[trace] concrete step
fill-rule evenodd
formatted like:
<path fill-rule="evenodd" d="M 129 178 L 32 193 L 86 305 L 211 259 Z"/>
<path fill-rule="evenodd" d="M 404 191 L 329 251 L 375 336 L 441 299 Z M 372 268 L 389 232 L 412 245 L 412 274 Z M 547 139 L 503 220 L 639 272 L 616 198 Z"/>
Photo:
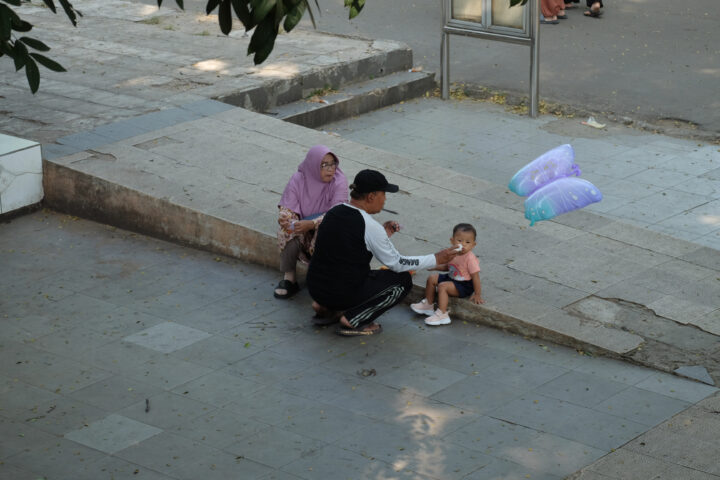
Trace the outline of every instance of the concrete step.
<path fill-rule="evenodd" d="M 404 100 L 421 96 L 435 87 L 434 74 L 422 72 L 402 71 L 341 87 L 341 91 L 334 92 L 322 95 L 313 95 L 307 98 L 273 108 L 263 112 L 279 119 L 310 128 L 316 128 L 325 124 L 372 111 Z"/>
<path fill-rule="evenodd" d="M 285 73 L 282 65 L 271 69 L 266 73 L 258 73 L 256 77 L 271 76 L 260 82 L 253 82 L 245 88 L 215 93 L 212 98 L 221 102 L 259 112 L 265 112 L 279 106 L 305 99 L 316 91 L 329 88 L 337 90 L 350 83 L 365 81 L 399 72 L 405 72 L 413 67 L 412 52 L 408 46 L 398 42 L 374 40 L 365 51 L 339 53 L 323 58 L 315 59 L 316 66 L 299 72 L 293 64 Z"/>

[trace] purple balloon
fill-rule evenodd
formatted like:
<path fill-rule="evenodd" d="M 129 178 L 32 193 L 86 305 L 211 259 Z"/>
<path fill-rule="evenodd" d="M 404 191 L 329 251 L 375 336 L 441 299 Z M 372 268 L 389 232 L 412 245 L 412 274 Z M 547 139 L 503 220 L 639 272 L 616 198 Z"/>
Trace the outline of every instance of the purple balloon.
<path fill-rule="evenodd" d="M 566 177 L 557 179 L 538 189 L 525 200 L 525 216 L 531 223 L 531 227 L 537 221 L 546 220 L 561 214 L 584 207 L 589 204 L 602 201 L 602 194 L 593 184 L 584 179 L 573 177 Z"/>
<path fill-rule="evenodd" d="M 578 165 L 574 163 L 574 151 L 571 145 L 565 144 L 548 151 L 543 154 L 528 164 L 516 173 L 512 178 L 508 186 L 511 191 L 521 196 L 528 196 L 540 188 L 550 183 L 559 178 L 568 177 L 572 175 L 579 176 L 581 172 Z"/>

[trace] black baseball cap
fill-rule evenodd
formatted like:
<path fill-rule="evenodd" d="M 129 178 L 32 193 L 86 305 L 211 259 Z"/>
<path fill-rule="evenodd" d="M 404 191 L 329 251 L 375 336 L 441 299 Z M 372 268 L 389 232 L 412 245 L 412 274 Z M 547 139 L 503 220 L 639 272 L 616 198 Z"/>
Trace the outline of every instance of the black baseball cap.
<path fill-rule="evenodd" d="M 352 186 L 353 190 L 359 193 L 367 193 L 381 191 L 393 193 L 398 192 L 399 188 L 397 185 L 389 183 L 383 174 L 374 170 L 365 169 L 361 171 L 356 175 Z"/>

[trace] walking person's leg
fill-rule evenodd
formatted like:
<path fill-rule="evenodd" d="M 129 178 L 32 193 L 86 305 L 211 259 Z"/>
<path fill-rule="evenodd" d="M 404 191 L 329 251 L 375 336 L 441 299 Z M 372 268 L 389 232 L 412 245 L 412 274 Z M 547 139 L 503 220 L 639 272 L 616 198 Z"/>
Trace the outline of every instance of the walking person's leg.
<path fill-rule="evenodd" d="M 546 24 L 559 24 L 558 15 L 560 15 L 564 18 L 566 18 L 564 10 L 564 0 L 540 0 L 540 8 L 542 16 L 541 19 L 541 23 Z"/>
<path fill-rule="evenodd" d="M 602 0 L 585 0 L 588 8 L 584 13 L 585 16 L 593 17 L 597 18 L 602 14 L 602 10 L 601 10 L 604 6 Z"/>

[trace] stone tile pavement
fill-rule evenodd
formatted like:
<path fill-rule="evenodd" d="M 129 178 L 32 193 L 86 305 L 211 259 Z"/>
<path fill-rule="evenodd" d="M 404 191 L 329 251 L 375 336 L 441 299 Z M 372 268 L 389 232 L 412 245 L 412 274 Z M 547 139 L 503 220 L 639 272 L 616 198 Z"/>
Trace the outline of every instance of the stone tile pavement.
<path fill-rule="evenodd" d="M 717 389 L 648 369 L 460 321 L 447 328 L 427 329 L 407 307 L 398 306 L 383 317 L 385 332 L 378 337 L 347 339 L 311 326 L 309 300 L 305 292 L 288 302 L 271 298 L 277 272 L 223 256 L 193 250 L 112 227 L 47 210 L 14 219 L 0 226 L 0 362 L 0 477 L 11 479 L 288 479 L 561 479 L 603 457 L 587 475 L 621 468 L 604 455 L 632 440 L 622 456 L 645 455 L 638 435 L 680 438 L 690 421 L 705 443 L 714 439 L 697 421 L 715 421 L 707 406 L 692 407 Z M 672 472 L 675 478 L 712 478 L 713 463 L 691 463 L 680 453 L 653 463 L 653 472 Z"/>

